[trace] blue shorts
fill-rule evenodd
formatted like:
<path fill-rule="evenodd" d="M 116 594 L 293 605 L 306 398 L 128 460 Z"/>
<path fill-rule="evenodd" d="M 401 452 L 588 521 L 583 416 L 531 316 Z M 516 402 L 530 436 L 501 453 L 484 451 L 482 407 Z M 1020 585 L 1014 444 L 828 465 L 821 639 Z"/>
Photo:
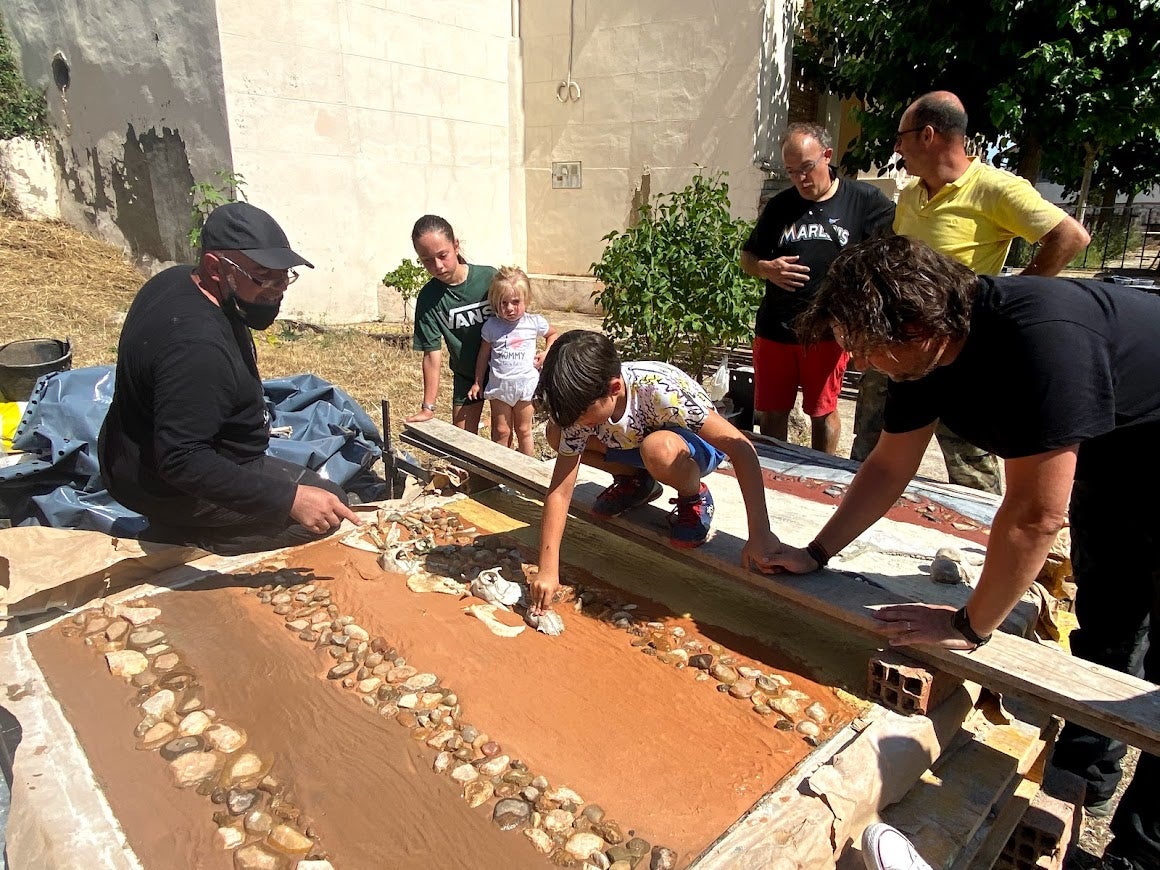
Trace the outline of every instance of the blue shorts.
<path fill-rule="evenodd" d="M 687 444 L 690 454 L 699 467 L 701 476 L 706 476 L 716 469 L 726 457 L 724 453 L 687 428 L 674 426 L 665 426 L 661 431 L 670 431 L 679 435 Z M 608 448 L 605 453 L 606 460 L 638 468 L 645 468 L 639 448 L 626 449 Z"/>

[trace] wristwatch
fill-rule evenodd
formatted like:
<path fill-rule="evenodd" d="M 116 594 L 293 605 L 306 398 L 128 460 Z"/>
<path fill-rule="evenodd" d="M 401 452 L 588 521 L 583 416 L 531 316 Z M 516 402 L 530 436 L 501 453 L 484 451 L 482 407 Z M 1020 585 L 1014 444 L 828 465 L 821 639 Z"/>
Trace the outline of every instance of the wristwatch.
<path fill-rule="evenodd" d="M 426 411 L 435 412 L 437 406 L 433 403 L 425 403 L 424 401 L 421 405 L 422 410 Z"/>
<path fill-rule="evenodd" d="M 954 628 L 977 648 L 983 646 L 991 640 L 992 634 L 980 635 L 972 628 L 969 619 L 966 606 L 964 606 L 954 613 L 952 624 Z"/>
<path fill-rule="evenodd" d="M 805 549 L 807 553 L 818 565 L 819 569 L 824 568 L 832 556 L 828 553 L 816 539 L 806 545 Z"/>

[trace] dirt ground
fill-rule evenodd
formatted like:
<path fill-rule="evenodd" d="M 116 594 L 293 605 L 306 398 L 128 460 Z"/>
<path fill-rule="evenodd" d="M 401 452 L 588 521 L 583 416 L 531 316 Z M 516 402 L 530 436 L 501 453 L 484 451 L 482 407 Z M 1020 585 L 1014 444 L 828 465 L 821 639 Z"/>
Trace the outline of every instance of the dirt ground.
<path fill-rule="evenodd" d="M 117 250 L 59 223 L 36 223 L 0 217 L 0 344 L 20 338 L 50 337 L 72 339 L 74 367 L 114 364 L 117 338 L 125 313 L 143 278 Z M 410 350 L 409 324 L 376 323 L 322 330 L 300 324 L 280 322 L 265 333 L 257 334 L 259 364 L 265 378 L 311 372 L 345 389 L 377 421 L 382 419 L 381 401 L 389 401 L 391 429 L 398 434 L 405 418 L 421 403 L 420 355 Z M 1108 842 L 1107 820 L 1086 819 L 1070 866 L 1087 868 Z M 573 328 L 600 329 L 600 318 L 581 314 L 546 311 L 547 318 L 561 331 Z M 931 442 L 919 473 L 937 480 L 946 481 L 945 465 L 935 443 Z M 848 455 L 852 437 L 854 401 L 843 399 L 838 403 L 842 418 L 841 454 Z M 450 416 L 450 376 L 445 366 L 437 414 L 445 419 Z M 1131 752 L 1126 766 L 1130 776 L 1138 753 Z M 803 424 L 792 440 L 806 444 Z"/>

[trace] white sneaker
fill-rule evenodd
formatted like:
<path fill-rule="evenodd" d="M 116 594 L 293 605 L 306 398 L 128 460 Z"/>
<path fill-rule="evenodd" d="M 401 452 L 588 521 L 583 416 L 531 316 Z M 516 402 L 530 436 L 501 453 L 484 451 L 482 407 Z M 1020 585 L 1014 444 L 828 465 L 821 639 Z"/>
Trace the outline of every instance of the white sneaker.
<path fill-rule="evenodd" d="M 862 855 L 867 870 L 932 870 L 931 866 L 921 858 L 907 838 L 895 828 L 884 823 L 873 823 L 864 830 L 862 838 Z"/>

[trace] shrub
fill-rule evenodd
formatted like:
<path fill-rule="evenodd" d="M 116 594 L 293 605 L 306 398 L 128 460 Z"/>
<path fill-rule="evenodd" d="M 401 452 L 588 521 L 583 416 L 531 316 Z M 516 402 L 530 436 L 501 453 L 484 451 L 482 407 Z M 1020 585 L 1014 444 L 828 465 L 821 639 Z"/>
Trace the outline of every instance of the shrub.
<path fill-rule="evenodd" d="M 740 249 L 752 228 L 752 223 L 730 217 L 728 191 L 724 171 L 708 176 L 699 172 L 682 191 L 658 195 L 640 207 L 637 223 L 623 232 L 614 230 L 604 237 L 608 244 L 601 259 L 590 268 L 605 287 L 592 295 L 605 311 L 604 327 L 627 359 L 681 360 L 691 374 L 700 379 L 714 347 L 730 345 L 751 339 L 754 313 L 761 299 L 762 285 L 742 271 L 739 264 Z"/>
<path fill-rule="evenodd" d="M 430 277 L 426 270 L 414 260 L 404 258 L 395 269 L 385 274 L 382 279 L 382 284 L 389 288 L 393 288 L 399 292 L 404 302 L 404 322 L 408 321 L 407 305 L 418 296 L 420 291 Z"/>
<path fill-rule="evenodd" d="M 191 228 L 188 237 L 191 250 L 196 254 L 200 247 L 201 232 L 207 217 L 216 207 L 231 202 L 247 200 L 242 189 L 246 183 L 243 176 L 230 170 L 223 169 L 216 172 L 217 182 L 196 182 L 190 189 L 192 201 Z"/>
<path fill-rule="evenodd" d="M 0 139 L 6 140 L 19 137 L 42 138 L 49 130 L 47 103 L 44 93 L 32 89 L 26 84 L 16 64 L 6 29 L 0 20 Z"/>

